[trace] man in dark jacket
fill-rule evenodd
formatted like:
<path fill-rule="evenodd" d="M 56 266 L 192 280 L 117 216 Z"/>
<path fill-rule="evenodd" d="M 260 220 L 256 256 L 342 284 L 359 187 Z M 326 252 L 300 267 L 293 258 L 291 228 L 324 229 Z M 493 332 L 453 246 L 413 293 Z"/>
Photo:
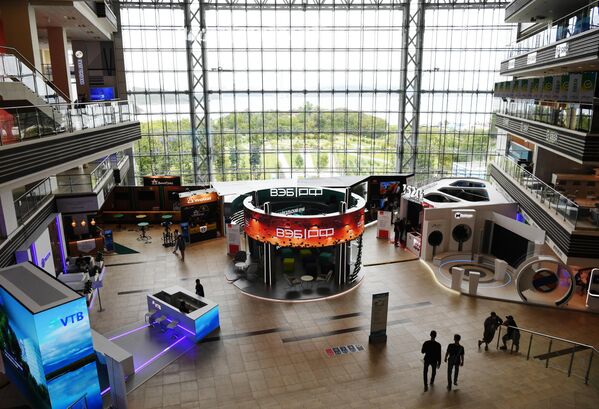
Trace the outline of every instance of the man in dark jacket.
<path fill-rule="evenodd" d="M 447 389 L 450 390 L 452 389 L 452 371 L 453 373 L 453 385 L 457 386 L 457 382 L 459 373 L 459 367 L 464 365 L 464 347 L 460 344 L 461 336 L 458 334 L 454 334 L 454 343 L 448 345 L 444 360 L 448 363 L 447 375 L 448 383 Z"/>
<path fill-rule="evenodd" d="M 430 334 L 431 339 L 425 342 L 422 347 L 421 351 L 424 355 L 424 370 L 423 374 L 424 382 L 424 390 L 427 391 L 428 389 L 428 367 L 431 366 L 432 370 L 430 385 L 433 385 L 436 373 L 436 369 L 440 368 L 441 362 L 441 346 L 435 339 L 437 335 L 436 331 L 432 330 Z"/>
<path fill-rule="evenodd" d="M 200 279 L 196 279 L 195 284 L 195 291 L 196 295 L 201 296 L 199 297 L 204 297 L 204 290 L 203 286 L 200 281 Z"/>
<path fill-rule="evenodd" d="M 484 331 L 482 340 L 477 341 L 479 349 L 484 342 L 485 344 L 485 351 L 488 351 L 488 344 L 493 340 L 494 336 L 497 329 L 503 322 L 496 314 L 495 312 L 491 312 L 489 318 L 488 316 L 484 322 Z"/>
<path fill-rule="evenodd" d="M 506 321 L 503 322 L 503 325 L 507 326 L 507 330 L 506 334 L 502 338 L 503 346 L 500 347 L 501 350 L 507 350 L 507 346 L 506 343 L 508 340 L 512 340 L 512 344 L 516 352 L 520 351 L 519 350 L 520 331 L 517 329 L 517 325 L 512 315 L 508 315 Z"/>

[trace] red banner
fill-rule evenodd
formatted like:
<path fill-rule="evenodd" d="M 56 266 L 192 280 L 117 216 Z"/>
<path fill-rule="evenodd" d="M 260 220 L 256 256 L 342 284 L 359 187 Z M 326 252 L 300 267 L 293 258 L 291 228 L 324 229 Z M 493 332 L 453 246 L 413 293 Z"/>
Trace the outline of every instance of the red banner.
<path fill-rule="evenodd" d="M 250 237 L 260 242 L 267 242 L 271 244 L 286 247 L 323 247 L 335 245 L 356 239 L 364 232 L 364 208 L 344 214 L 327 216 L 298 217 L 259 213 L 245 208 L 245 233 Z"/>

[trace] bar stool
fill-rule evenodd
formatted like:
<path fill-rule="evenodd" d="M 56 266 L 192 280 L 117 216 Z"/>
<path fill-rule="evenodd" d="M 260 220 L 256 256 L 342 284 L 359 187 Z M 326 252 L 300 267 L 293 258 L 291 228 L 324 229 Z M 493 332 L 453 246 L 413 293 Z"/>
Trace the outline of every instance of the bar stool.
<path fill-rule="evenodd" d="M 147 235 L 146 234 L 146 227 L 150 224 L 147 222 L 141 222 L 137 224 L 140 229 L 140 234 L 138 238 L 136 239 L 139 241 L 143 241 L 147 244 L 151 238 L 151 236 Z"/>

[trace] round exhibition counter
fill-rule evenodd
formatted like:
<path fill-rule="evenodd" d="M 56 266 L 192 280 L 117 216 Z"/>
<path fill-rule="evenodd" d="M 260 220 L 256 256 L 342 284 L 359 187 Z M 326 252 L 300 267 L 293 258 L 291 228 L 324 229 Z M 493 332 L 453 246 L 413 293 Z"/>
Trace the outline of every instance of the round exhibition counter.
<path fill-rule="evenodd" d="M 303 300 L 316 299 L 340 294 L 354 287 L 360 281 L 362 238 L 365 226 L 364 219 L 365 199 L 347 189 L 334 189 L 318 187 L 265 188 L 242 196 L 243 224 L 242 228 L 247 238 L 247 260 L 243 269 L 236 269 L 241 273 L 247 273 L 234 283 L 246 293 L 265 298 L 284 300 Z"/>

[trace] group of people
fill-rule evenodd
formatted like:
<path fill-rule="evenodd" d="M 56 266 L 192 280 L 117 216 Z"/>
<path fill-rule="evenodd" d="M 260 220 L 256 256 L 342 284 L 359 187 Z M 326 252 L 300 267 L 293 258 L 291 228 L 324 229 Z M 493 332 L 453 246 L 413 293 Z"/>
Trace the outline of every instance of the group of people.
<path fill-rule="evenodd" d="M 503 345 L 499 348 L 502 350 L 507 350 L 507 341 L 511 340 L 513 347 L 517 353 L 519 349 L 520 332 L 517 328 L 517 325 L 512 315 L 507 315 L 504 322 L 495 312 L 491 312 L 489 317 L 485 318 L 484 325 L 483 338 L 477 342 L 479 349 L 484 342 L 485 346 L 485 350 L 488 351 L 488 346 L 492 341 L 496 331 L 500 325 L 506 326 L 507 330 L 502 339 Z"/>
<path fill-rule="evenodd" d="M 433 385 L 436 374 L 436 370 L 440 368 L 441 364 L 441 346 L 436 340 L 437 333 L 433 330 L 430 334 L 430 339 L 423 344 L 421 351 L 424 355 L 424 370 L 423 374 L 424 382 L 424 390 L 428 391 L 429 382 L 428 381 L 428 371 L 430 365 L 432 372 L 430 381 L 430 385 Z M 458 334 L 454 334 L 454 342 L 448 345 L 445 355 L 444 360 L 448 365 L 447 370 L 448 390 L 452 390 L 452 378 L 453 380 L 453 385 L 457 386 L 459 371 L 459 367 L 464 365 L 464 347 L 460 344 L 461 336 Z"/>
<path fill-rule="evenodd" d="M 507 315 L 505 321 L 498 317 L 495 312 L 491 312 L 484 322 L 484 328 L 483 339 L 478 341 L 479 349 L 484 342 L 486 351 L 488 349 L 488 345 L 493 339 L 496 331 L 500 325 L 507 326 L 506 334 L 502 337 L 503 345 L 499 348 L 502 350 L 507 350 L 507 341 L 511 340 L 517 353 L 519 349 L 520 334 L 513 316 Z M 436 341 L 437 334 L 434 330 L 430 332 L 430 339 L 423 343 L 421 351 L 424 355 L 424 367 L 423 372 L 424 390 L 428 392 L 428 387 L 433 385 L 436 374 L 436 370 L 440 368 L 442 362 L 441 359 L 442 352 L 440 343 Z M 461 337 L 458 333 L 453 336 L 454 342 L 448 345 L 444 358 L 444 362 L 447 363 L 447 390 L 452 390 L 452 385 L 457 386 L 458 382 L 459 368 L 464 365 L 464 348 L 460 343 Z M 429 366 L 432 369 L 430 383 L 428 379 Z"/>

